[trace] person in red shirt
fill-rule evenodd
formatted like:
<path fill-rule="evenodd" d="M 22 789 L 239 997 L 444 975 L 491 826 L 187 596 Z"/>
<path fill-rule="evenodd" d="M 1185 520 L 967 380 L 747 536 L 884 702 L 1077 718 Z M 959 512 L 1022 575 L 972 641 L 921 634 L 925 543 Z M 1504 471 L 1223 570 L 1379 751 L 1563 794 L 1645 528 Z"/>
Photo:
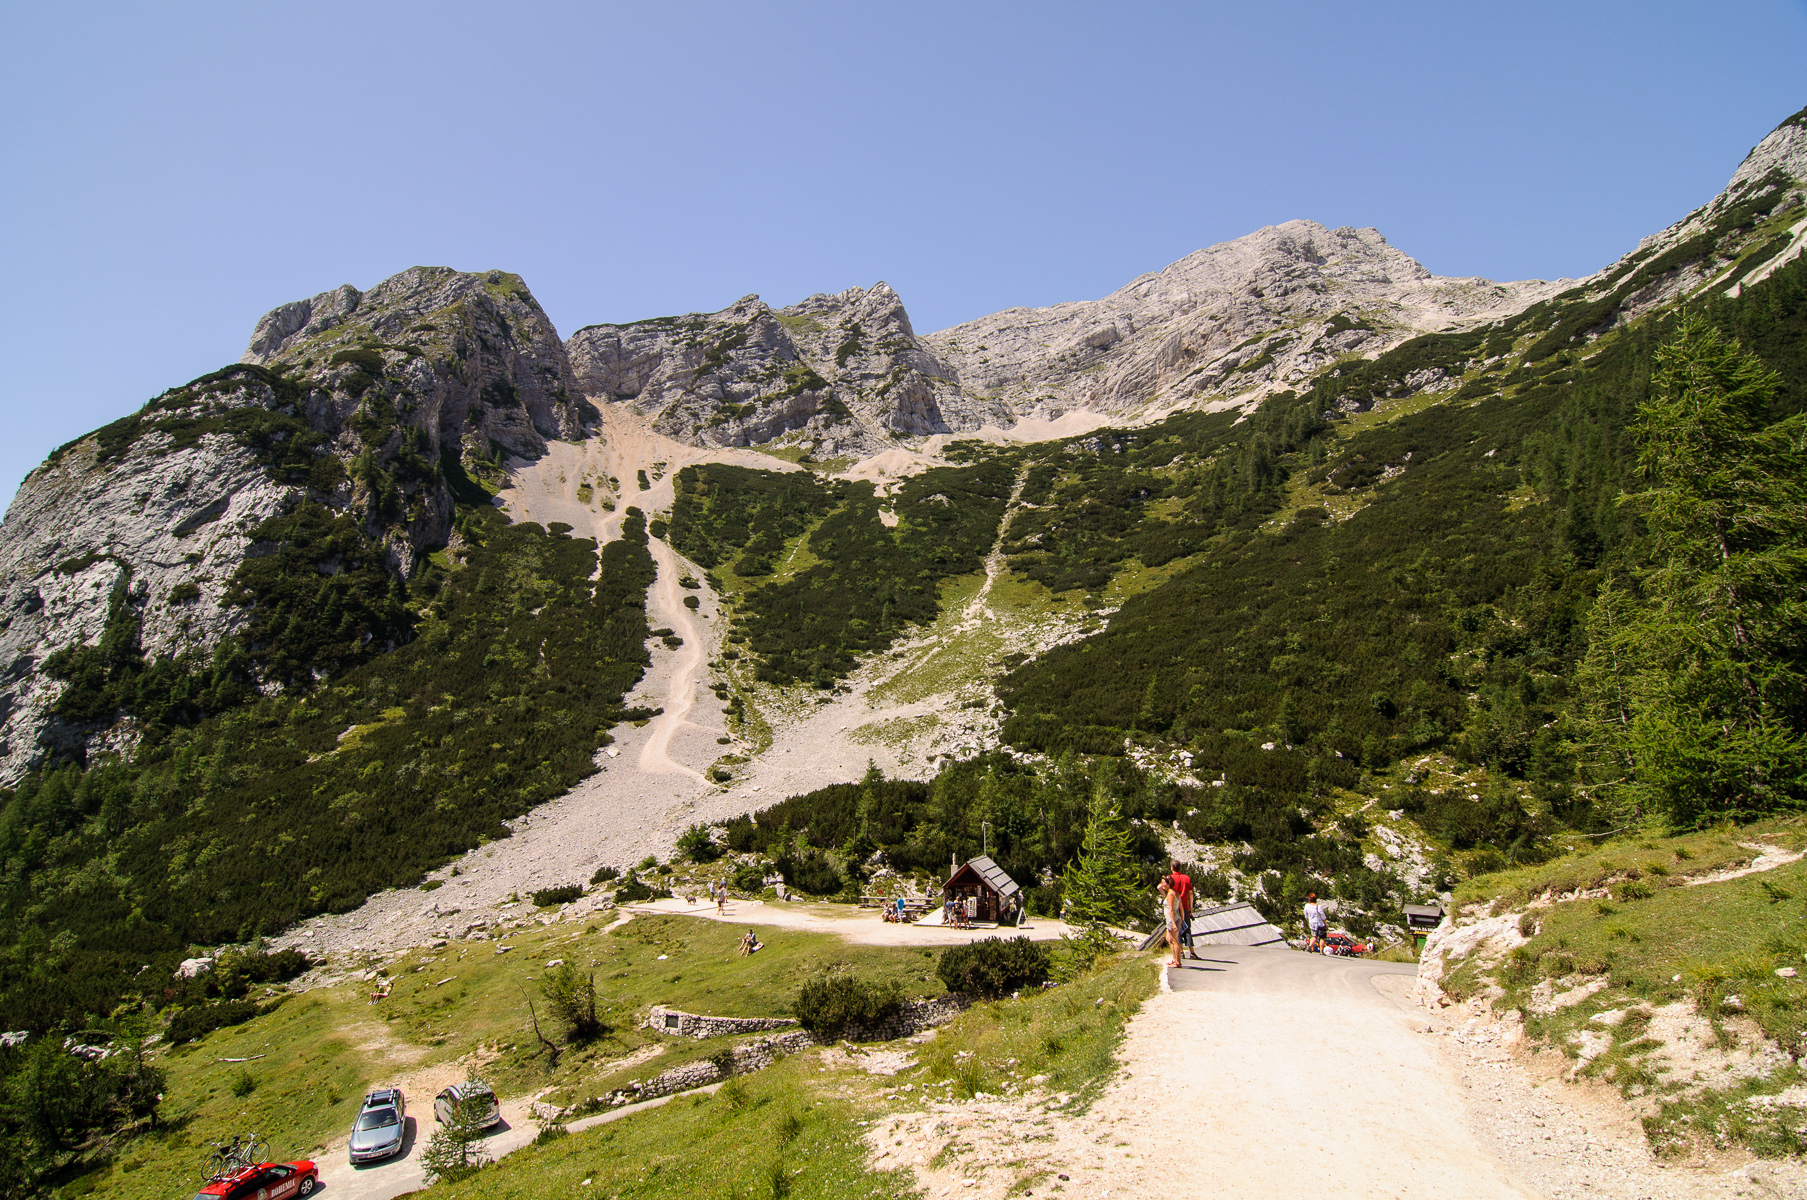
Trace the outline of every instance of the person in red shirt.
<path fill-rule="evenodd" d="M 1186 954 L 1195 960 L 1201 959 L 1193 949 L 1191 926 L 1191 916 L 1193 908 L 1193 891 L 1191 878 L 1182 872 L 1180 864 L 1176 861 L 1170 861 L 1170 871 L 1169 882 L 1175 893 L 1179 912 L 1179 941 Z M 1176 946 L 1176 962 L 1179 957 Z"/>

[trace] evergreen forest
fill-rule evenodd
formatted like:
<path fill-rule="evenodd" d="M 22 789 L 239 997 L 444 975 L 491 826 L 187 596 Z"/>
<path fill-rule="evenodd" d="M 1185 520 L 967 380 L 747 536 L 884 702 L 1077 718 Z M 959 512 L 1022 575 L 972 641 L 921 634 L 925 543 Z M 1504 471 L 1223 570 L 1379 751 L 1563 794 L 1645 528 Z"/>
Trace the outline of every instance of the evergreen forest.
<path fill-rule="evenodd" d="M 1006 750 L 946 766 L 929 784 L 872 777 L 793 798 L 726 827 L 730 846 L 767 856 L 792 884 L 820 894 L 857 890 L 874 850 L 895 870 L 929 872 L 987 848 L 1047 912 L 1059 902 L 1056 880 L 1077 853 L 1093 791 L 1118 805 L 1150 882 L 1162 851 L 1151 826 L 1171 824 L 1202 844 L 1239 844 L 1233 865 L 1261 880 L 1254 902 L 1273 917 L 1292 913 L 1310 888 L 1347 900 L 1358 932 L 1392 920 L 1414 896 L 1395 874 L 1363 864 L 1361 818 L 1336 817 L 1335 796 L 1364 793 L 1406 757 L 1436 752 L 1485 770 L 1489 784 L 1473 796 L 1407 780 L 1396 805 L 1448 848 L 1430 880 L 1440 890 L 1466 875 L 1548 856 L 1561 830 L 1607 835 L 1653 819 L 1680 830 L 1807 807 L 1807 624 L 1800 609 L 1807 593 L 1807 267 L 1798 261 L 1736 299 L 1717 297 L 1641 320 L 1587 347 L 1533 353 L 1534 373 L 1509 359 L 1455 397 L 1377 424 L 1358 417 L 1428 363 L 1459 371 L 1492 344 L 1550 346 L 1547 310 L 1491 330 L 1421 338 L 1298 395 L 1281 395 L 1240 423 L 1231 414 L 1182 414 L 1143 430 L 1106 431 L 1051 446 L 973 456 L 1019 474 L 1023 488 L 1002 540 L 1013 573 L 1093 602 L 1125 565 L 1152 568 L 1188 558 L 1180 572 L 1128 597 L 1101 632 L 1011 668 L 999 678 Z M 814 482 L 755 472 L 709 484 L 701 471 L 687 485 L 708 495 L 708 517 L 684 515 L 673 529 L 710 529 L 714 564 L 757 539 L 759 497 Z M 1208 788 L 1156 780 L 1123 756 L 1130 747 L 1185 751 Z M 820 608 L 866 603 L 858 576 L 818 567 L 811 583 Z M 783 652 L 758 591 L 741 626 L 754 653 Z M 763 545 L 814 544 L 808 518 L 796 507 Z M 845 515 L 852 505 L 823 491 L 820 510 Z M 1221 879 L 1203 878 L 1201 893 L 1226 895 Z M 973 503 L 975 535 L 992 508 Z M 815 648 L 829 673 L 834 642 Z M 884 537 L 870 512 L 865 537 Z"/>
<path fill-rule="evenodd" d="M 348 911 L 375 890 L 418 883 L 425 872 L 485 840 L 507 836 L 506 823 L 597 770 L 595 756 L 615 722 L 652 715 L 621 706 L 649 659 L 644 594 L 654 575 L 642 514 L 630 509 L 620 538 L 599 550 L 561 525 L 508 524 L 488 506 L 471 511 L 462 559 L 421 575 L 410 642 L 311 689 L 251 699 L 193 724 L 163 726 L 133 760 L 54 764 L 22 781 L 0 804 L 0 1026 L 37 1032 L 102 1019 L 128 995 L 159 1009 L 184 995 L 173 971 L 193 946 L 247 941 L 315 913 Z M 131 692 L 170 664 L 144 664 L 135 647 L 130 604 L 121 599 L 82 686 Z"/>

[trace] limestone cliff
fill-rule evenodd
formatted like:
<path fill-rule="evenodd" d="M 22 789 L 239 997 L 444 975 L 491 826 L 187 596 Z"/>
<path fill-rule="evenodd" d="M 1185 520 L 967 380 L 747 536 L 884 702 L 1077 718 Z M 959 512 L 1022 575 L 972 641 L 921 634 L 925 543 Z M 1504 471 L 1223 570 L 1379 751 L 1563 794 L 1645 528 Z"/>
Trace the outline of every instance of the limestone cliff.
<path fill-rule="evenodd" d="M 59 450 L 23 482 L 0 530 L 0 781 L 14 780 L 52 750 L 78 755 L 104 745 L 130 745 L 130 722 L 116 728 L 111 716 L 71 720 L 54 712 L 65 685 L 44 670 L 58 652 L 100 642 L 111 614 L 136 630 L 130 657 L 197 660 L 254 624 L 260 598 L 234 582 L 245 561 L 293 547 L 293 531 L 278 521 L 305 505 L 352 528 L 319 543 L 323 581 L 345 570 L 346 547 L 366 549 L 397 582 L 414 576 L 426 552 L 453 535 L 454 487 L 481 500 L 469 476 L 499 478 L 506 458 L 535 458 L 550 438 L 582 436 L 586 412 L 553 326 L 517 276 L 416 267 L 361 293 L 348 286 L 275 309 L 258 323 L 242 362 L 158 397 L 137 412 Z M 380 622 L 358 637 L 389 636 Z"/>
<path fill-rule="evenodd" d="M 953 368 L 966 391 L 1005 407 L 1014 417 L 1053 417 L 1076 408 L 1123 416 L 1178 408 L 1251 402 L 1272 391 L 1296 386 L 1346 355 L 1371 356 L 1420 333 L 1473 326 L 1513 313 L 1566 285 L 1539 281 L 1508 283 L 1437 277 L 1370 229 L 1328 229 L 1312 221 L 1295 220 L 1193 253 L 1156 273 L 1145 275 L 1100 300 L 1004 311 L 925 337 L 927 348 Z"/>
<path fill-rule="evenodd" d="M 818 457 L 880 447 L 896 435 L 921 435 L 978 429 L 975 407 L 964 399 L 949 368 L 923 347 L 896 292 L 883 282 L 872 287 L 812 296 L 789 308 L 773 309 L 751 295 L 718 312 L 581 328 L 566 343 L 579 387 L 594 399 L 625 403 L 650 417 L 659 432 L 703 445 L 744 446 L 791 435 L 810 444 Z"/>
<path fill-rule="evenodd" d="M 1613 320 L 1599 325 L 1602 331 L 1711 286 L 1734 294 L 1807 251 L 1807 109 L 1784 122 L 1753 147 L 1720 194 L 1673 225 L 1642 240 L 1636 248 L 1583 282 L 1589 298 L 1601 302 L 1610 298 L 1614 308 Z"/>
<path fill-rule="evenodd" d="M 363 347 L 383 353 L 387 367 L 413 367 L 378 380 L 417 417 L 408 423 L 438 438 L 442 432 L 462 440 L 465 448 L 480 455 L 492 442 L 515 456 L 534 457 L 543 451 L 546 438 L 581 437 L 587 408 L 576 397 L 576 386 L 564 348 L 550 322 L 519 276 L 497 271 L 475 274 L 415 266 L 362 293 L 349 285 L 274 309 L 259 321 L 241 362 L 288 366 L 303 373 L 338 372 L 334 382 L 369 368 L 334 359 L 336 352 Z M 321 419 L 342 426 L 363 395 L 341 392 L 336 411 L 320 410 Z"/>
<path fill-rule="evenodd" d="M 1373 355 L 1419 333 L 1486 323 L 1559 291 L 1567 284 L 1438 278 L 1370 230 L 1330 230 L 1309 221 L 1294 221 L 1199 251 L 1100 300 L 1005 311 L 928 336 L 917 336 L 896 292 L 883 282 L 774 309 L 752 295 L 719 312 L 581 329 L 566 343 L 580 388 L 592 398 L 630 403 L 670 436 L 705 445 L 755 445 L 793 434 L 820 456 L 883 449 L 900 437 L 963 432 L 1081 409 L 1122 417 L 1214 403 L 1246 403 L 1306 379 L 1348 354 Z"/>

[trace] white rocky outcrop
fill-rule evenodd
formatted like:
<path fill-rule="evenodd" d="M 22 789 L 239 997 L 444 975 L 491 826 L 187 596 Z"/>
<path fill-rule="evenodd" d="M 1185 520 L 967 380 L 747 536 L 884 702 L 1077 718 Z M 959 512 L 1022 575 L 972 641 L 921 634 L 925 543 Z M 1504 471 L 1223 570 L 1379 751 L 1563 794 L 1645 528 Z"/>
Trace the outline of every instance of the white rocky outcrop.
<path fill-rule="evenodd" d="M 1444 997 L 1441 985 L 1446 974 L 1460 964 L 1472 962 L 1485 967 L 1499 962 L 1511 951 L 1529 940 L 1519 929 L 1520 913 L 1513 912 L 1459 923 L 1449 914 L 1429 936 L 1419 956 L 1419 968 L 1413 991 L 1414 1000 L 1426 1005 L 1442 1002 Z"/>
<path fill-rule="evenodd" d="M 1418 333 L 1487 323 L 1563 289 L 1568 281 L 1508 283 L 1436 277 L 1371 230 L 1332 230 L 1308 221 L 1293 221 L 1197 252 L 1100 300 L 1002 312 L 934 334 L 917 336 L 899 295 L 885 283 L 812 297 L 778 310 L 749 295 L 720 312 L 580 329 L 567 343 L 578 385 L 594 399 L 629 403 L 669 436 L 703 445 L 750 445 L 797 433 L 819 456 L 883 450 L 896 437 L 963 433 L 1081 410 L 1122 417 L 1257 400 L 1272 390 L 1299 385 L 1346 354 L 1374 355 Z M 338 295 L 320 297 L 328 321 L 337 320 Z M 1454 384 L 1427 378 L 1429 391 Z"/>
<path fill-rule="evenodd" d="M 1308 220 L 1293 220 L 1194 253 L 1099 300 L 999 312 L 928 336 L 927 347 L 956 370 L 961 386 L 1006 405 L 1014 416 L 1047 418 L 1076 408 L 1124 416 L 1181 408 L 1246 402 L 1286 387 L 1297 387 L 1344 355 L 1372 356 L 1414 335 L 1437 330 L 1467 328 L 1506 316 L 1567 286 L 1567 281 L 1502 283 L 1435 276 L 1372 229 L 1330 229 Z"/>
<path fill-rule="evenodd" d="M 249 452 L 224 435 L 210 434 L 193 447 L 171 450 L 166 435 L 151 434 L 110 465 L 98 465 L 93 441 L 78 445 L 28 478 L 0 525 L 0 578 L 6 582 L 0 606 L 0 779 L 14 780 L 43 756 L 42 738 L 63 751 L 82 747 L 88 734 L 59 726 L 49 713 L 63 687 L 43 674 L 42 662 L 64 646 L 99 641 L 115 589 L 123 585 L 140 598 L 141 643 L 148 658 L 208 651 L 245 622 L 245 611 L 222 603 L 229 579 L 252 545 L 249 531 L 284 508 L 297 490 L 273 483 Z"/>
<path fill-rule="evenodd" d="M 1607 296 L 1618 288 L 1630 287 L 1617 319 L 1621 324 L 1712 285 L 1732 294 L 1760 280 L 1807 250 L 1807 157 L 1807 109 L 1772 130 L 1745 157 L 1723 190 L 1707 203 L 1665 229 L 1641 240 L 1636 248 L 1581 283 L 1590 298 Z M 1712 254 L 1645 279 L 1637 271 L 1707 235 L 1716 240 Z M 1782 231 L 1790 237 L 1788 246 L 1758 263 L 1740 266 L 1737 258 Z M 1786 230 L 1755 235 L 1767 216 L 1789 222 Z M 1768 211 L 1755 217 L 1743 214 L 1755 201 Z"/>
<path fill-rule="evenodd" d="M 922 435 L 976 430 L 982 422 L 976 407 L 965 402 L 949 368 L 923 347 L 896 292 L 883 281 L 871 287 L 815 295 L 785 309 L 772 309 L 756 296 L 747 296 L 720 312 L 580 329 L 566 343 L 579 387 L 596 400 L 625 403 L 651 418 L 658 432 L 698 445 L 746 446 L 796 434 L 820 456 L 885 448 L 896 435 Z"/>
<path fill-rule="evenodd" d="M 519 277 L 505 272 L 467 273 L 440 267 L 411 267 L 363 293 L 348 285 L 273 309 L 259 320 L 241 361 L 263 365 L 292 365 L 315 371 L 328 367 L 334 351 L 374 343 L 417 347 L 431 371 L 413 381 L 424 424 L 435 434 L 450 427 L 495 440 L 517 454 L 533 457 L 543 450 L 544 439 L 583 436 L 587 408 L 581 403 L 569 360 L 552 324 Z"/>

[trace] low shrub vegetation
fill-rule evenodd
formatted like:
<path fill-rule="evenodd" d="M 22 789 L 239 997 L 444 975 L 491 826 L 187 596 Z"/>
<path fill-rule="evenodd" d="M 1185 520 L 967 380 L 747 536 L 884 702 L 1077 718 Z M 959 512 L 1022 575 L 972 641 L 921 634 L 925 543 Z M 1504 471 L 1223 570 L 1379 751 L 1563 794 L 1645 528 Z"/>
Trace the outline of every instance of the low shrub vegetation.
<path fill-rule="evenodd" d="M 937 966 L 937 975 L 949 990 L 984 999 L 995 999 L 1018 990 L 1038 987 L 1050 978 L 1051 962 L 1047 947 L 1024 936 L 1006 940 L 992 936 L 963 946 L 952 946 L 943 951 Z"/>
<path fill-rule="evenodd" d="M 897 1013 L 903 1004 L 902 989 L 895 980 L 868 980 L 848 970 L 828 970 L 820 973 L 803 984 L 792 1003 L 792 1009 L 804 1029 L 824 1039 L 834 1039 L 852 1027 L 876 1024 Z"/>

